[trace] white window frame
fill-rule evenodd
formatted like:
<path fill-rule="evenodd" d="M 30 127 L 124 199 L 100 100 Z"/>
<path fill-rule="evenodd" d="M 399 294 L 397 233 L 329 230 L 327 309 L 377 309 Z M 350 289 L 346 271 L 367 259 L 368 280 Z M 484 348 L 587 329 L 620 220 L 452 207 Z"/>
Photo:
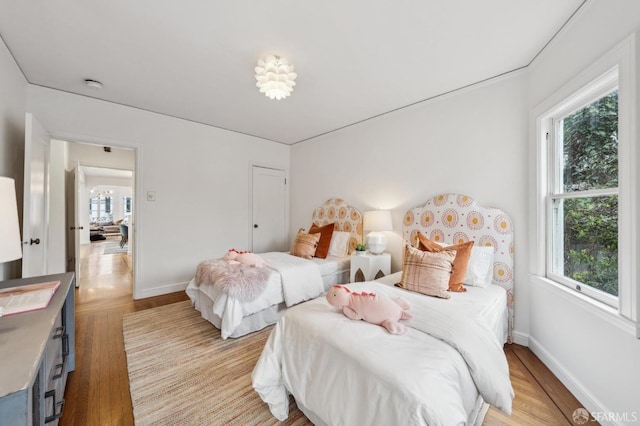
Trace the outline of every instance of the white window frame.
<path fill-rule="evenodd" d="M 546 220 L 550 222 L 556 216 L 553 212 L 553 201 L 560 199 L 587 198 L 592 196 L 613 195 L 619 196 L 619 187 L 566 193 L 562 191 L 562 162 L 558 157 L 562 155 L 561 145 L 562 139 L 559 119 L 567 116 L 591 104 L 618 89 L 618 67 L 616 66 L 608 72 L 583 88 L 550 111 L 543 117 L 543 126 L 549 130 L 545 135 L 545 148 L 547 152 L 548 172 L 546 182 Z M 558 270 L 557 263 L 563 263 L 564 259 L 553 255 L 554 251 L 553 247 L 560 244 L 561 235 L 554 231 L 554 225 L 547 222 L 545 276 L 551 279 L 615 308 L 618 304 L 619 297 L 611 295 L 574 280 L 569 277 L 555 273 L 554 270 Z"/>
<path fill-rule="evenodd" d="M 636 135 L 636 42 L 634 33 L 581 73 L 560 88 L 546 100 L 532 110 L 531 117 L 532 158 L 536 159 L 532 167 L 531 202 L 531 258 L 530 269 L 533 284 L 550 285 L 574 298 L 576 302 L 640 338 L 640 295 L 638 279 L 638 220 L 637 216 L 640 186 L 636 170 L 640 165 L 635 139 Z M 590 291 L 575 291 L 575 282 L 547 274 L 547 266 L 551 260 L 549 256 L 552 237 L 547 221 L 551 216 L 552 205 L 549 201 L 551 174 L 555 172 L 550 156 L 550 145 L 546 134 L 553 135 L 555 130 L 552 118 L 562 116 L 589 104 L 612 89 L 612 76 L 617 79 L 618 93 L 618 165 L 619 169 L 618 198 L 618 297 L 594 298 Z"/>

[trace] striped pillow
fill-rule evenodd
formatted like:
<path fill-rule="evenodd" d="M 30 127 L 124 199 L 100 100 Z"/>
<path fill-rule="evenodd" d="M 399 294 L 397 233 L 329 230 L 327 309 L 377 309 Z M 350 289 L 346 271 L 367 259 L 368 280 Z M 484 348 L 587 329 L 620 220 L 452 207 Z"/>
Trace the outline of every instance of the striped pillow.
<path fill-rule="evenodd" d="M 417 249 L 408 245 L 405 246 L 402 278 L 399 286 L 408 290 L 417 292 L 423 294 L 447 299 L 451 297 L 448 291 L 449 285 L 449 281 L 455 256 L 455 251 L 443 250 L 439 252 L 430 252 Z"/>
<path fill-rule="evenodd" d="M 307 259 L 311 259 L 315 255 L 316 249 L 318 245 L 321 233 L 309 234 L 301 230 L 300 230 L 297 235 L 292 248 L 290 252 L 291 255 L 301 257 Z"/>

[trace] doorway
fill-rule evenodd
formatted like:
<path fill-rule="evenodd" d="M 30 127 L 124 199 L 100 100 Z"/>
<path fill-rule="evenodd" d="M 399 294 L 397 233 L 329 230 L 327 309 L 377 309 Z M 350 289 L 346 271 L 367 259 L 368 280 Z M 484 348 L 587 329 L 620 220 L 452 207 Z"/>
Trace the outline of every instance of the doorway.
<path fill-rule="evenodd" d="M 135 224 L 135 175 L 136 149 L 100 146 L 93 144 L 52 140 L 52 148 L 61 143 L 67 153 L 65 202 L 67 214 L 67 245 L 68 261 L 67 270 L 76 272 L 77 297 L 85 301 L 104 301 L 122 297 L 128 299 L 133 299 L 135 243 L 133 228 Z"/>
<path fill-rule="evenodd" d="M 78 198 L 75 215 L 80 226 L 80 244 L 77 286 L 80 287 L 80 296 L 89 292 L 97 293 L 108 287 L 110 293 L 114 292 L 122 296 L 133 294 L 133 239 L 129 239 L 129 228 L 133 226 L 133 170 L 79 165 L 77 176 L 82 183 L 79 187 Z"/>

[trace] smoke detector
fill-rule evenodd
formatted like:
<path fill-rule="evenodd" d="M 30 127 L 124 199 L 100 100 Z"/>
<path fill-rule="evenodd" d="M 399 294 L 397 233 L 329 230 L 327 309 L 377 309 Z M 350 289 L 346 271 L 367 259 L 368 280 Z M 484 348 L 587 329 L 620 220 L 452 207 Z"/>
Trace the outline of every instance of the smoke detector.
<path fill-rule="evenodd" d="M 90 79 L 85 79 L 84 82 L 86 86 L 90 88 L 100 90 L 103 86 L 104 85 L 100 82 L 96 80 Z"/>

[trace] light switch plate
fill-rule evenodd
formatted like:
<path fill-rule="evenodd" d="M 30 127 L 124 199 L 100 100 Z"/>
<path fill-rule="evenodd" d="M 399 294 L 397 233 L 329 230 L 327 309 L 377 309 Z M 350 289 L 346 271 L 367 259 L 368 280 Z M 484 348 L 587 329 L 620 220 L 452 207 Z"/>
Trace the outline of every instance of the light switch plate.
<path fill-rule="evenodd" d="M 147 201 L 156 201 L 156 195 L 155 191 L 147 191 Z"/>

